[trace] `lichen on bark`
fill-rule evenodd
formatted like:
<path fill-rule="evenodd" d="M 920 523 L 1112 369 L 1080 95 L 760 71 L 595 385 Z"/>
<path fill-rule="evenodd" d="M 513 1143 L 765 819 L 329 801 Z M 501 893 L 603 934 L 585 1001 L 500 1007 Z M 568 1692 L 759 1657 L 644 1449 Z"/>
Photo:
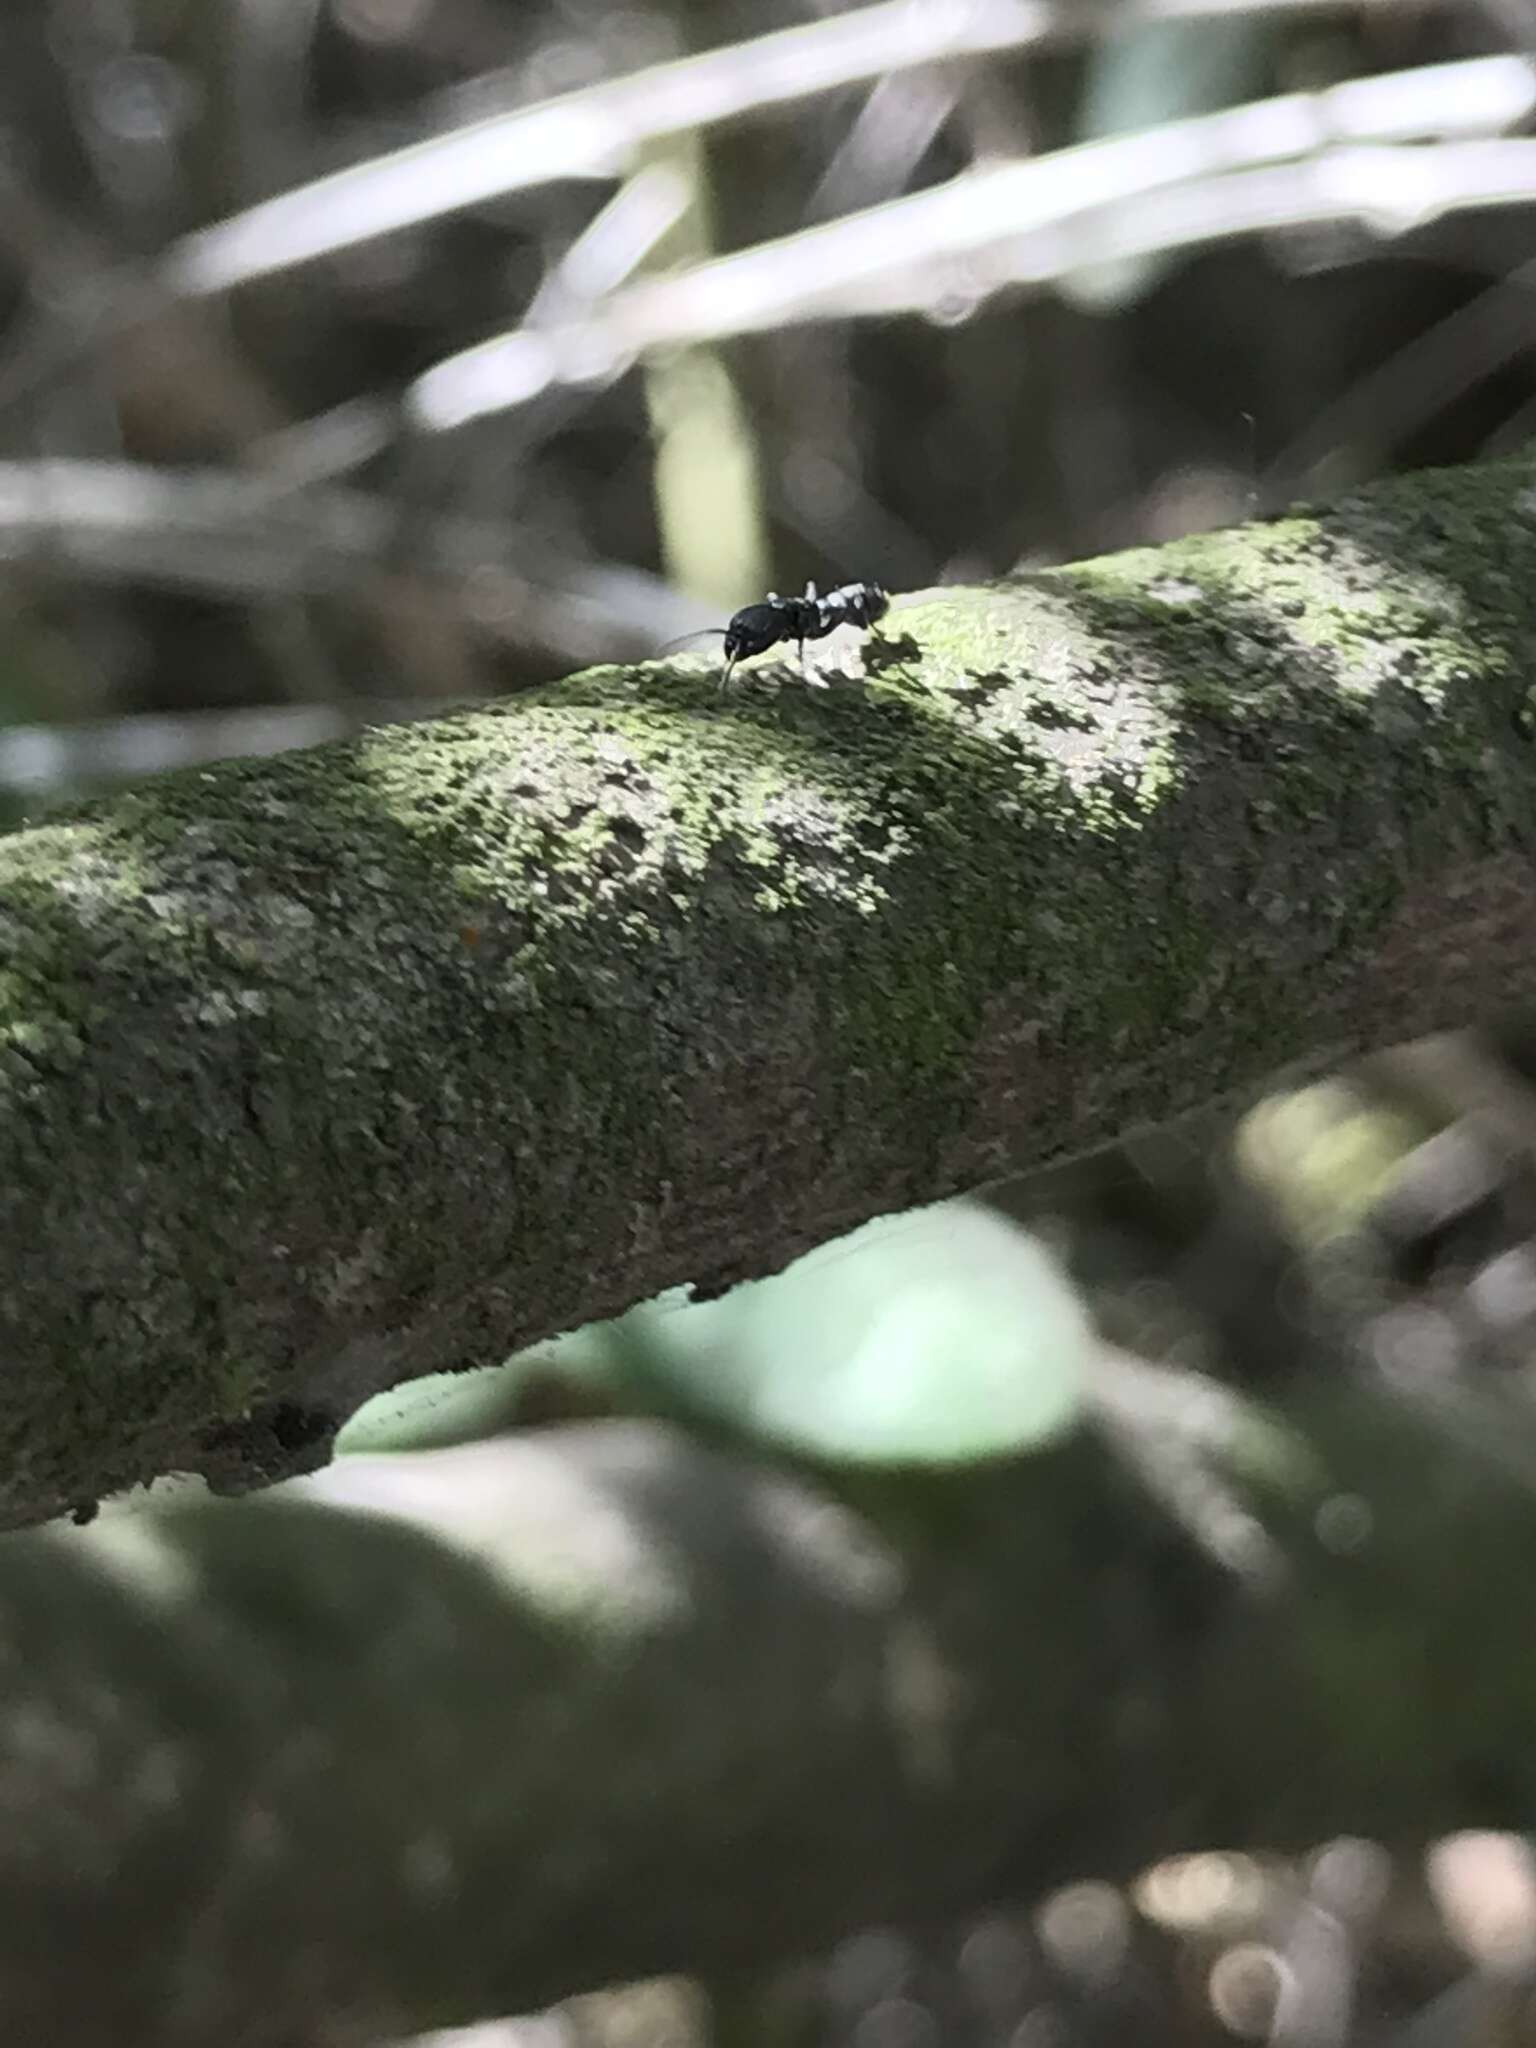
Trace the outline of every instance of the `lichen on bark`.
<path fill-rule="evenodd" d="M 1322 510 L 1001 584 L 909 598 L 820 691 L 768 662 L 720 697 L 712 670 L 684 662 L 592 671 L 518 700 L 283 758 L 178 773 L 0 840 L 0 1516 L 16 1522 L 178 1466 L 264 1480 L 324 1449 L 324 1426 L 393 1379 L 489 1358 L 687 1279 L 715 1286 L 770 1269 L 862 1219 L 1092 1145 L 1303 1060 L 1437 1026 L 1536 991 L 1530 851 L 1536 819 L 1536 465 L 1526 460 L 1394 482 Z"/>

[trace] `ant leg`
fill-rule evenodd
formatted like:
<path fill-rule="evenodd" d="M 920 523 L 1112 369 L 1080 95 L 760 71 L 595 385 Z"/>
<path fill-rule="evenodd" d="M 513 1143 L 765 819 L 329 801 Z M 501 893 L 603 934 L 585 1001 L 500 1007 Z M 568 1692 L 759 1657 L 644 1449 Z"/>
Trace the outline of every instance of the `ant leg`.
<path fill-rule="evenodd" d="M 828 687 L 817 671 L 816 659 L 813 655 L 810 667 L 806 666 L 804 650 L 805 643 L 803 639 L 800 643 L 800 662 L 802 678 L 807 686 L 821 691 Z"/>

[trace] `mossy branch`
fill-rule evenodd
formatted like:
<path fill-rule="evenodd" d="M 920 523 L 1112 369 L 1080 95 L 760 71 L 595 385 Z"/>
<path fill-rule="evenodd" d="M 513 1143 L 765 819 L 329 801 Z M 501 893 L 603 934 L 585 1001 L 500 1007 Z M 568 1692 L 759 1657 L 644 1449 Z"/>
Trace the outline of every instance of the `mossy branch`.
<path fill-rule="evenodd" d="M 324 1457 L 330 1423 L 394 1379 L 488 1359 L 687 1279 L 719 1288 L 868 1218 L 1100 1143 L 1300 1061 L 1403 1038 L 1535 994 L 1536 464 L 1526 461 L 1397 481 L 1329 509 L 987 589 L 935 591 L 902 607 L 826 691 L 767 670 L 722 698 L 699 666 L 596 670 L 517 702 L 278 759 L 177 775 L 0 842 L 0 1516 L 16 1523 L 176 1467 L 250 1485 Z"/>

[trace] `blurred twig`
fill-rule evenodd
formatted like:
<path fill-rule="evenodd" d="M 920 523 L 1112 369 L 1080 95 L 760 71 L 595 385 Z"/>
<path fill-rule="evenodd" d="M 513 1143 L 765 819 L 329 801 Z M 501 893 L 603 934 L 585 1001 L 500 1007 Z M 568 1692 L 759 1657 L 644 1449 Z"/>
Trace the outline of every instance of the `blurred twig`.
<path fill-rule="evenodd" d="M 338 738 L 356 730 L 359 720 L 329 702 L 178 714 L 146 714 L 74 725 L 19 725 L 0 729 L 0 789 L 25 795 L 127 779 L 175 767 L 241 756 L 270 755 Z M 371 721 L 406 722 L 415 717 L 443 714 L 438 700 L 374 700 L 359 708 Z"/>
<path fill-rule="evenodd" d="M 1258 486 L 1264 504 L 1282 504 L 1322 482 L 1334 489 L 1375 472 L 1408 435 L 1460 393 L 1529 350 L 1536 330 L 1536 262 L 1521 266 L 1424 331 L 1367 372 L 1307 424 L 1303 432 L 1269 464 Z"/>
<path fill-rule="evenodd" d="M 360 571 L 389 568 L 397 520 L 389 502 L 360 492 L 326 489 L 299 494 L 276 490 L 266 478 L 221 470 L 175 472 L 125 463 L 48 461 L 0 464 L 0 558 L 27 568 L 234 599 L 322 596 L 354 588 Z M 529 546 L 499 523 L 436 514 L 422 522 L 423 556 L 412 567 L 434 582 L 452 587 L 468 620 L 491 636 L 510 631 L 583 660 L 648 649 L 697 623 L 697 611 L 654 576 L 566 560 L 551 564 L 547 581 L 505 567 L 512 558 L 528 559 Z"/>
<path fill-rule="evenodd" d="M 555 331 L 520 329 L 448 359 L 419 378 L 406 397 L 407 413 L 423 429 L 446 429 L 529 400 L 559 382 L 602 381 L 649 349 L 768 329 L 791 323 L 976 306 L 992 291 L 1066 277 L 1086 263 L 1319 221 L 1351 219 L 1382 233 L 1400 232 L 1461 207 L 1527 202 L 1536 192 L 1536 144 L 1524 140 L 1427 140 L 1483 136 L 1517 124 L 1536 108 L 1536 68 L 1521 58 L 1489 58 L 1354 81 L 1317 93 L 1286 96 L 956 177 L 943 185 L 616 292 L 589 320 Z"/>
<path fill-rule="evenodd" d="M 663 563 L 670 578 L 685 590 L 729 609 L 761 591 L 769 577 L 769 549 L 763 511 L 763 487 L 756 438 L 731 365 L 717 346 L 706 345 L 654 352 L 645 363 L 644 382 L 651 437 L 653 490 Z M 704 261 L 715 241 L 709 162 L 696 133 L 656 145 L 661 170 L 684 198 L 665 253 Z"/>
<path fill-rule="evenodd" d="M 187 238 L 171 252 L 160 274 L 172 294 L 222 292 L 339 250 L 558 178 L 615 176 L 645 143 L 916 66 L 982 56 L 1148 20 L 1243 12 L 1339 12 L 1346 0 L 1137 0 L 1108 10 L 1041 0 L 973 0 L 958 8 L 887 0 L 880 4 L 657 66 L 483 120 L 309 184 Z"/>

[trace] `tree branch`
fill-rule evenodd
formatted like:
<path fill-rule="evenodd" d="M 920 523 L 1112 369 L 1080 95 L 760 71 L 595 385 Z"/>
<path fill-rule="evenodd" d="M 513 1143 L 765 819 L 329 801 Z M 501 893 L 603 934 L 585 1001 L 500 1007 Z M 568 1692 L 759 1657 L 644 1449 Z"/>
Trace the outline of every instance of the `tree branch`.
<path fill-rule="evenodd" d="M 761 668 L 720 698 L 712 668 L 599 669 L 511 704 L 274 759 L 182 773 L 0 842 L 0 1500 L 12 1523 L 177 1467 L 252 1485 L 324 1457 L 330 1423 L 397 1378 L 486 1360 L 689 1279 L 718 1289 L 867 1219 L 1098 1144 L 1302 1061 L 1400 1040 L 1536 993 L 1532 688 L 1536 672 L 1536 463 L 1522 461 L 1395 482 L 1328 510 L 980 590 L 935 591 L 895 612 L 825 692 Z"/>

